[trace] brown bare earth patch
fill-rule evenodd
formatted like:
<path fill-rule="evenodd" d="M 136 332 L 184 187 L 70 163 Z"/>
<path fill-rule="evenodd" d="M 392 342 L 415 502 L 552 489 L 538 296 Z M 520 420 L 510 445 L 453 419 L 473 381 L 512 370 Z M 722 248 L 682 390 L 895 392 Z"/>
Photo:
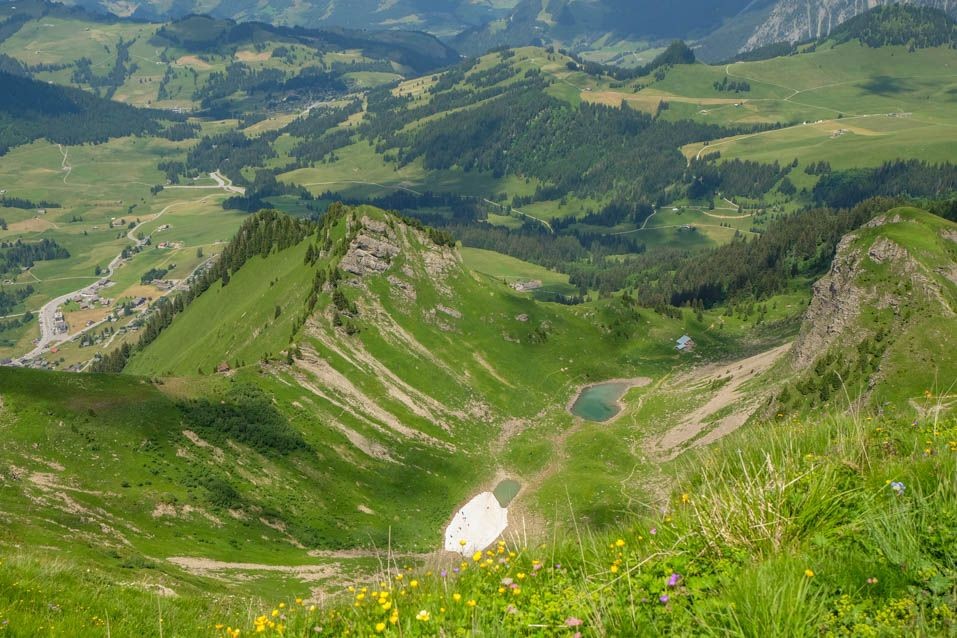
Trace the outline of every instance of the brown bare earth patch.
<path fill-rule="evenodd" d="M 646 451 L 651 457 L 670 461 L 685 450 L 711 444 L 742 426 L 754 412 L 759 402 L 759 396 L 745 397 L 742 392 L 742 386 L 770 369 L 791 347 L 791 342 L 749 358 L 731 363 L 709 365 L 693 371 L 672 381 L 671 386 L 683 388 L 699 387 L 705 390 L 713 381 L 722 381 L 723 385 L 716 391 L 706 403 L 690 413 L 676 426 L 646 444 Z M 715 421 L 708 418 L 732 405 L 736 407 L 731 412 Z"/>
<path fill-rule="evenodd" d="M 337 565 L 330 564 L 322 565 L 308 565 L 288 566 L 232 562 L 225 562 L 199 557 L 174 557 L 167 557 L 167 561 L 195 575 L 219 578 L 230 575 L 229 572 L 268 572 L 285 574 L 296 577 L 306 582 L 312 582 L 325 580 L 339 576 L 339 569 Z"/>
<path fill-rule="evenodd" d="M 89 322 L 97 323 L 101 321 L 111 312 L 112 308 L 107 306 L 102 306 L 93 308 L 86 310 L 82 310 L 71 312 L 65 314 L 65 319 L 69 327 L 69 334 L 74 334 L 85 328 Z"/>
<path fill-rule="evenodd" d="M 56 228 L 56 225 L 46 219 L 38 217 L 28 219 L 8 224 L 8 231 L 13 232 L 42 232 L 49 229 Z"/>
<path fill-rule="evenodd" d="M 273 56 L 271 51 L 258 52 L 245 50 L 236 51 L 235 55 L 235 59 L 242 62 L 261 62 L 268 61 Z"/>
<path fill-rule="evenodd" d="M 213 68 L 213 66 L 194 55 L 185 55 L 176 60 L 176 64 L 179 66 L 191 66 L 198 70 L 209 70 Z"/>

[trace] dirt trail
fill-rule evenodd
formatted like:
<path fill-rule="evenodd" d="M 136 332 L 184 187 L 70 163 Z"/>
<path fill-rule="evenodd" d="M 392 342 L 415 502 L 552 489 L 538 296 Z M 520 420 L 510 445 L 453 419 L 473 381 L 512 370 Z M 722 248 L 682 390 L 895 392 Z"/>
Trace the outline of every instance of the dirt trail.
<path fill-rule="evenodd" d="M 652 457 L 661 460 L 672 460 L 685 450 L 710 444 L 732 432 L 744 424 L 753 413 L 757 402 L 755 398 L 745 399 L 740 391 L 744 384 L 770 369 L 792 346 L 788 343 L 746 359 L 727 364 L 716 364 L 703 367 L 675 380 L 673 384 L 684 387 L 695 386 L 704 387 L 711 382 L 724 379 L 728 379 L 706 403 L 689 414 L 677 425 L 646 445 L 646 452 Z M 708 421 L 709 417 L 733 405 L 737 406 L 731 413 L 715 421 Z"/>

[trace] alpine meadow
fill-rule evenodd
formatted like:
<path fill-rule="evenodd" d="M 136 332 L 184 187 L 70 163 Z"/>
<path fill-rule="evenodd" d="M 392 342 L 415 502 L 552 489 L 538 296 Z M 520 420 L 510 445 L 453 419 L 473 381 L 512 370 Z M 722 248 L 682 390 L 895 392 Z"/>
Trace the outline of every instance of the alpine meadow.
<path fill-rule="evenodd" d="M 831 637 L 957 636 L 957 6 L 949 0 L 850 2 L 543 0 L 182 1 L 6 0 L 0 11 L 0 637 L 456 636 L 561 638 L 654 636 Z"/>

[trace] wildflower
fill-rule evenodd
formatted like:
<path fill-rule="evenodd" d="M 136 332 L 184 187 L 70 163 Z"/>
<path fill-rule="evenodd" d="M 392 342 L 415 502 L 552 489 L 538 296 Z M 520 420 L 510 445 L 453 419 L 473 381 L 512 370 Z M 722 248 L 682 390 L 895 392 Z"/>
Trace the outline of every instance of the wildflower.
<path fill-rule="evenodd" d="M 409 586 L 414 589 L 418 587 L 419 583 L 417 580 L 414 579 L 410 581 Z"/>
<path fill-rule="evenodd" d="M 649 531 L 649 534 L 653 536 L 657 534 L 657 529 L 656 527 L 652 527 Z"/>
<path fill-rule="evenodd" d="M 440 572 L 440 577 L 444 579 L 445 578 L 447 577 L 447 570 L 446 570 L 443 568 Z"/>
<path fill-rule="evenodd" d="M 610 568 L 611 573 L 618 573 L 619 569 L 618 565 L 617 564 L 613 564 Z"/>
<path fill-rule="evenodd" d="M 316 605 L 311 605 L 309 608 L 309 612 L 312 613 L 313 613 L 316 611 L 317 607 Z"/>
<path fill-rule="evenodd" d="M 303 603 L 303 599 L 299 597 L 295 598 L 296 605 L 302 605 Z"/>
<path fill-rule="evenodd" d="M 462 597 L 460 593 L 456 592 L 455 594 L 454 592 L 452 597 L 455 602 L 460 602 Z"/>
<path fill-rule="evenodd" d="M 466 539 L 461 539 L 459 540 L 459 544 L 461 547 L 465 547 L 467 543 Z"/>
<path fill-rule="evenodd" d="M 891 489 L 899 496 L 903 495 L 906 490 L 906 486 L 901 482 L 895 481 L 890 483 Z"/>
<path fill-rule="evenodd" d="M 878 581 L 879 580 L 875 577 L 869 577 L 866 582 L 870 585 L 876 585 Z"/>
<path fill-rule="evenodd" d="M 677 585 L 681 577 L 678 573 L 672 573 L 667 581 L 667 586 L 672 588 Z"/>
<path fill-rule="evenodd" d="M 279 616 L 280 613 L 278 609 L 274 609 L 271 614 L 274 618 Z"/>
<path fill-rule="evenodd" d="M 568 627 L 577 627 L 583 625 L 583 620 L 576 617 L 570 617 L 566 619 L 565 624 Z"/>
<path fill-rule="evenodd" d="M 426 610 L 421 610 L 416 614 L 416 619 L 420 621 L 425 622 L 429 621 L 431 617 L 430 613 Z"/>
<path fill-rule="evenodd" d="M 470 607 L 474 608 L 477 604 L 477 601 L 473 599 L 469 599 L 466 604 Z"/>
<path fill-rule="evenodd" d="M 481 551 L 477 551 L 473 554 L 472 558 L 474 562 L 478 563 L 482 559 L 483 555 Z"/>
<path fill-rule="evenodd" d="M 663 594 L 659 597 L 659 601 L 663 604 L 667 604 L 669 602 L 670 598 L 667 594 Z"/>
<path fill-rule="evenodd" d="M 223 629 L 225 625 L 221 623 L 218 623 L 214 625 L 216 630 L 221 630 Z"/>
<path fill-rule="evenodd" d="M 680 498 L 682 503 L 686 504 L 690 502 L 690 495 L 687 493 L 683 493 Z"/>
<path fill-rule="evenodd" d="M 615 541 L 615 546 L 619 548 L 620 548 L 624 547 L 626 543 L 623 539 L 620 538 Z"/>
<path fill-rule="evenodd" d="M 278 604 L 279 609 L 284 609 L 286 606 L 287 605 L 283 602 L 282 602 Z"/>
<path fill-rule="evenodd" d="M 809 568 L 805 570 L 804 574 L 807 578 L 811 578 L 815 576 L 815 572 Z"/>

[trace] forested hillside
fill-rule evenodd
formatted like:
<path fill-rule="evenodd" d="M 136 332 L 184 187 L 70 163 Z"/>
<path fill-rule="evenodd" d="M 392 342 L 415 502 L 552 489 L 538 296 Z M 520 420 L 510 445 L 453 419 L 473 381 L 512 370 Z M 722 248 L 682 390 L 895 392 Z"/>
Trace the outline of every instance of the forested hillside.
<path fill-rule="evenodd" d="M 163 135 L 166 128 L 161 121 L 181 120 L 176 115 L 139 109 L 96 97 L 80 90 L 55 86 L 0 70 L 0 82 L 4 88 L 0 95 L 0 154 L 12 148 L 42 138 L 62 144 L 102 143 L 113 137 L 132 135 Z"/>

